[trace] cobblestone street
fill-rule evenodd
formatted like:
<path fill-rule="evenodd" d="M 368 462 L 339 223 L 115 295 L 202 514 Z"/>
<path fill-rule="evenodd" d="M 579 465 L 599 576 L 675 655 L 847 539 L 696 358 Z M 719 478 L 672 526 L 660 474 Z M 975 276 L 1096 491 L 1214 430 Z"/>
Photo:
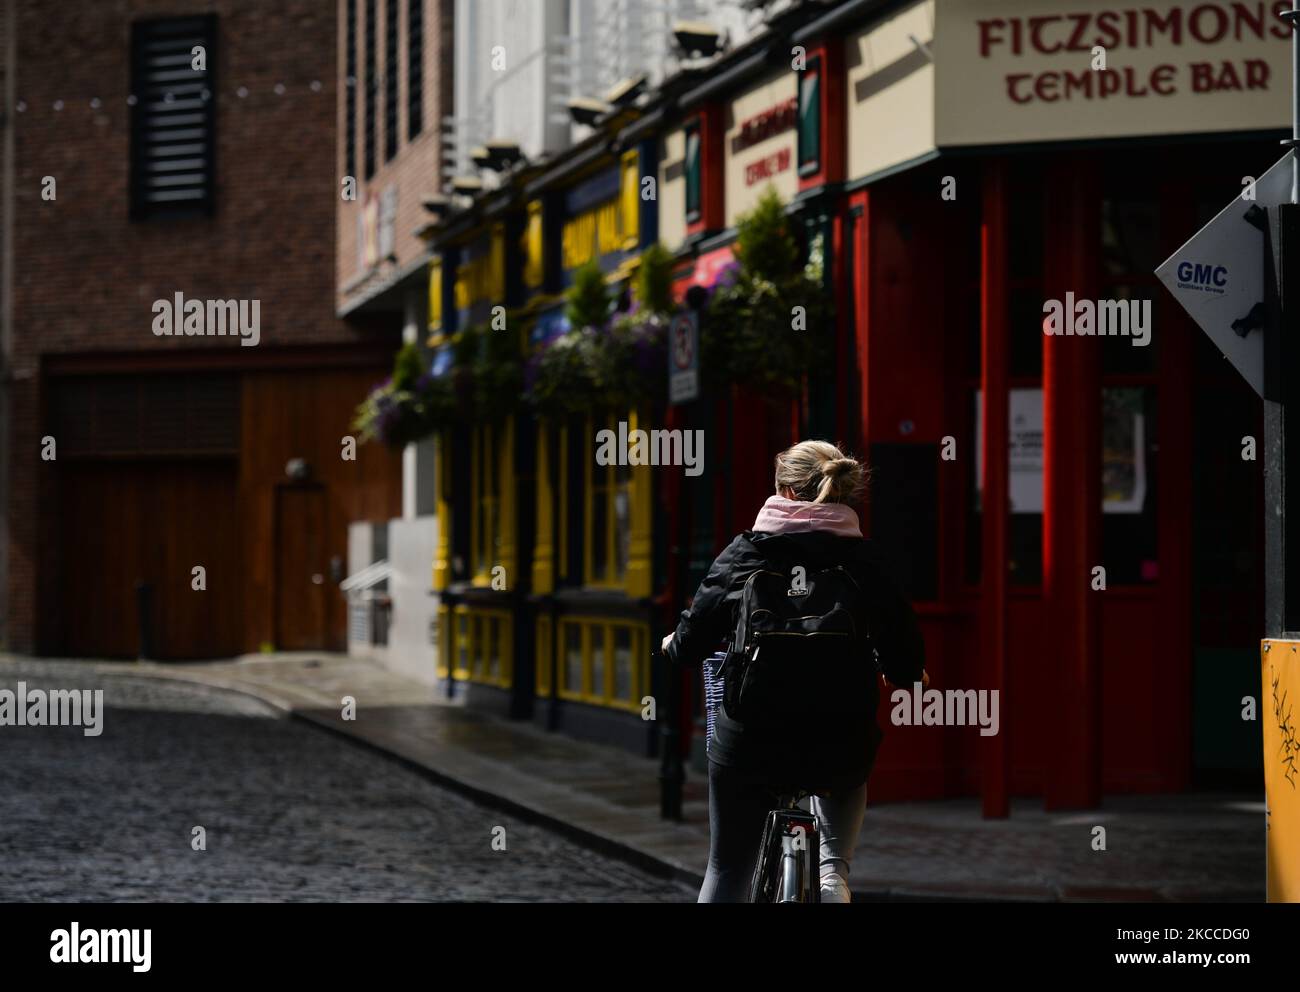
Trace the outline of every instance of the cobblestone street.
<path fill-rule="evenodd" d="M 693 890 L 582 849 L 568 840 L 447 791 L 384 757 L 280 715 L 252 698 L 197 685 L 92 672 L 76 664 L 34 662 L 5 670 L 0 688 L 14 689 L 21 678 L 31 688 L 104 688 L 103 736 L 86 738 L 79 727 L 0 727 L 0 901 L 230 901 L 692 901 Z M 207 850 L 191 849 L 193 827 L 205 828 Z M 492 850 L 495 827 L 504 827 L 506 850 Z"/>

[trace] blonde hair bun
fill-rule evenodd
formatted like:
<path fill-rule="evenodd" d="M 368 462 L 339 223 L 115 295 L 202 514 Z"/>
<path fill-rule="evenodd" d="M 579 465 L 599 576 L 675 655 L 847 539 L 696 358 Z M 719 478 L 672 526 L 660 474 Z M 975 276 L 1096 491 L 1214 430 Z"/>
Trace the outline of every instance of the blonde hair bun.
<path fill-rule="evenodd" d="M 805 440 L 787 449 L 776 457 L 775 483 L 778 491 L 788 487 L 799 500 L 816 503 L 853 503 L 859 499 L 865 487 L 868 471 L 860 461 L 847 455 L 838 446 L 825 441 Z"/>

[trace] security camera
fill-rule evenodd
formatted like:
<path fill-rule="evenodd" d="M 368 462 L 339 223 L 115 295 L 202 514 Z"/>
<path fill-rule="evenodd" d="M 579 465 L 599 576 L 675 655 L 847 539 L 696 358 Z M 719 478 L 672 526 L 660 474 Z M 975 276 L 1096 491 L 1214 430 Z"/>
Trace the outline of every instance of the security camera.
<path fill-rule="evenodd" d="M 678 46 L 685 54 L 700 57 L 708 57 L 718 53 L 722 44 L 722 34 L 715 28 L 706 22 L 690 21 L 678 21 L 673 26 L 672 32 Z"/>
<path fill-rule="evenodd" d="M 636 76 L 623 79 L 605 94 L 605 98 L 608 103 L 618 107 L 630 106 L 645 90 L 647 83 L 646 75 L 642 74 Z"/>
<path fill-rule="evenodd" d="M 447 197 L 440 195 L 435 195 L 423 198 L 422 203 L 424 210 L 438 218 L 443 217 L 451 208 L 451 204 Z"/>
<path fill-rule="evenodd" d="M 595 127 L 599 121 L 612 108 L 602 101 L 584 97 L 570 99 L 567 104 L 570 116 L 575 123 Z"/>
<path fill-rule="evenodd" d="M 484 147 L 489 161 L 488 167 L 498 172 L 508 168 L 523 160 L 524 156 L 518 143 L 504 140 L 487 141 Z"/>

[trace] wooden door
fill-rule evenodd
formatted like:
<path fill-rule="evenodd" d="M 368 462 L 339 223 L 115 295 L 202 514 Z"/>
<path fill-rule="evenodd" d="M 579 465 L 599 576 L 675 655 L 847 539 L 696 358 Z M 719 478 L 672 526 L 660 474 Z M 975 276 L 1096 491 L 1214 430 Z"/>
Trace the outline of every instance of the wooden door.
<path fill-rule="evenodd" d="M 276 491 L 276 647 L 281 650 L 314 650 L 327 648 L 328 635 L 328 596 L 335 587 L 328 573 L 325 490 L 319 486 L 281 486 Z"/>
<path fill-rule="evenodd" d="M 147 583 L 151 592 L 152 657 L 164 660 L 227 657 L 239 653 L 243 578 L 240 568 L 235 462 L 225 459 L 183 461 L 175 460 L 71 461 L 62 469 L 60 491 L 62 542 L 59 603 L 62 652 L 74 657 L 135 658 L 141 648 L 141 631 L 137 587 Z M 197 582 L 195 568 L 204 569 Z"/>

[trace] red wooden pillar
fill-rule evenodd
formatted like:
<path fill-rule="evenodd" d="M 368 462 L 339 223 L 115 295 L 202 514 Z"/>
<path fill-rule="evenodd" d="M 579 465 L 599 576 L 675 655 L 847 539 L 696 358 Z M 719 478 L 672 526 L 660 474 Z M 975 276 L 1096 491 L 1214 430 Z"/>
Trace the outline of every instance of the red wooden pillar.
<path fill-rule="evenodd" d="M 1094 590 L 1093 568 L 1100 566 L 1101 450 L 1100 338 L 1094 336 L 1043 335 L 1044 504 L 1043 525 L 1043 598 L 1048 620 L 1042 663 L 1055 667 L 1055 699 L 1044 702 L 1053 707 L 1052 753 L 1048 755 L 1045 808 L 1095 808 L 1101 801 L 1101 701 L 1100 610 L 1105 591 Z M 1069 322 L 1067 292 L 1077 300 L 1096 300 L 1100 210 L 1095 162 L 1077 154 L 1052 162 L 1047 188 L 1053 193 L 1046 224 L 1047 297 L 1061 300 Z"/>
<path fill-rule="evenodd" d="M 867 456 L 872 440 L 869 399 L 870 393 L 869 369 L 870 315 L 872 280 L 871 258 L 872 240 L 871 231 L 872 215 L 871 210 L 872 190 L 865 189 L 853 195 L 849 209 L 859 211 L 855 231 L 855 263 L 853 271 L 846 274 L 847 279 L 853 280 L 853 296 L 855 304 L 856 363 L 852 373 L 857 376 L 859 409 L 849 413 L 858 417 L 860 455 Z M 869 524 L 867 502 L 863 510 L 862 525 L 866 534 Z"/>
<path fill-rule="evenodd" d="M 1008 604 L 1009 415 L 1008 346 L 1007 197 L 1004 163 L 999 159 L 988 160 L 983 175 L 983 208 L 981 226 L 981 311 L 982 517 L 981 646 L 992 689 L 999 690 L 1001 719 L 999 733 L 987 739 L 983 757 L 982 796 L 984 817 L 997 818 L 1009 816 L 1010 749 L 1008 740 L 1009 668 L 1007 626 Z"/>

